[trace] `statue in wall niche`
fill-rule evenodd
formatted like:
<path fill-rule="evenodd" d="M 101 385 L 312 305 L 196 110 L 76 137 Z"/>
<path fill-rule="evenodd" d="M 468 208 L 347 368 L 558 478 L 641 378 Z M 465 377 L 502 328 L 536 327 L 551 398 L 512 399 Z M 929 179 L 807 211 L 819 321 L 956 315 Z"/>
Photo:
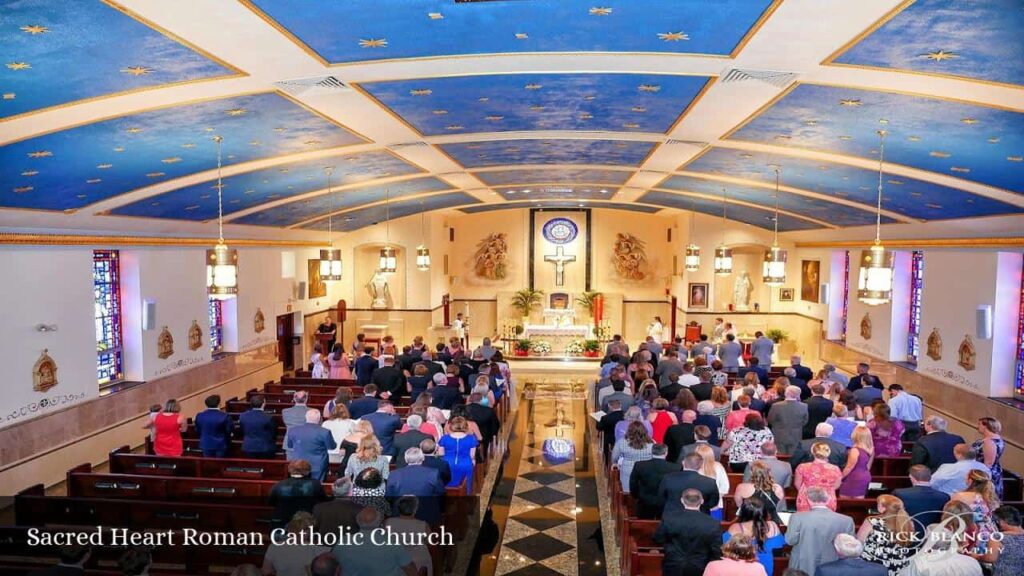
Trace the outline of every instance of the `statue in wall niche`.
<path fill-rule="evenodd" d="M 733 298 L 733 302 L 734 306 L 737 311 L 748 311 L 750 308 L 750 300 L 753 289 L 753 284 L 748 271 L 741 271 L 737 276 L 734 283 Z"/>
<path fill-rule="evenodd" d="M 644 280 L 646 276 L 647 261 L 644 242 L 633 235 L 628 233 L 618 233 L 613 252 L 613 265 L 618 275 L 622 278 L 628 280 Z"/>
<path fill-rule="evenodd" d="M 199 325 L 197 320 L 194 319 L 188 331 L 188 344 L 189 350 L 194 351 L 198 349 L 202 346 L 202 330 Z"/>
<path fill-rule="evenodd" d="M 164 326 L 158 337 L 157 343 L 158 351 L 157 358 L 166 359 L 174 354 L 174 340 L 167 326 Z"/>
<path fill-rule="evenodd" d="M 482 278 L 490 280 L 503 280 L 507 277 L 508 257 L 507 233 L 493 233 L 480 240 L 477 244 L 477 248 L 474 257 L 474 271 L 476 276 Z"/>
<path fill-rule="evenodd" d="M 967 371 L 972 371 L 975 369 L 976 349 L 970 334 L 966 334 L 958 349 L 959 359 L 957 364 Z"/>
<path fill-rule="evenodd" d="M 865 340 L 870 340 L 872 336 L 872 325 L 870 315 L 866 312 L 863 317 L 860 323 L 860 333 L 861 337 Z"/>
<path fill-rule="evenodd" d="M 256 334 L 262 333 L 265 329 L 265 316 L 260 307 L 257 308 L 254 318 L 254 330 Z"/>
<path fill-rule="evenodd" d="M 933 360 L 938 361 L 942 359 L 942 340 L 937 328 L 934 327 L 927 340 L 927 348 L 926 355 Z"/>
<path fill-rule="evenodd" d="M 388 308 L 391 295 L 389 285 L 385 275 L 378 270 L 374 272 L 367 285 L 371 298 L 371 309 L 384 309 Z"/>
<path fill-rule="evenodd" d="M 45 392 L 52 388 L 58 384 L 57 375 L 57 367 L 56 363 L 48 354 L 48 349 L 44 349 L 40 357 L 33 366 L 33 390 L 37 392 Z"/>

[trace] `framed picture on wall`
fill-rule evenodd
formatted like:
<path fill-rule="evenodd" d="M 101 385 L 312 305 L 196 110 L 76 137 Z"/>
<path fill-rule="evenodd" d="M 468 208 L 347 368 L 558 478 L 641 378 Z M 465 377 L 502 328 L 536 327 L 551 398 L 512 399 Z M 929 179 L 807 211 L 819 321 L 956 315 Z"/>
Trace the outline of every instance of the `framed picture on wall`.
<path fill-rule="evenodd" d="M 818 303 L 820 296 L 820 261 L 816 260 L 803 260 L 801 263 L 801 300 Z"/>
<path fill-rule="evenodd" d="M 780 288 L 779 295 L 779 302 L 790 302 L 794 301 L 795 297 L 795 288 Z"/>
<path fill-rule="evenodd" d="M 320 259 L 308 259 L 308 298 L 312 299 L 327 296 L 326 284 L 322 280 L 320 274 Z"/>
<path fill-rule="evenodd" d="M 688 291 L 688 308 L 693 309 L 703 309 L 708 308 L 708 291 L 709 283 L 690 283 Z"/>

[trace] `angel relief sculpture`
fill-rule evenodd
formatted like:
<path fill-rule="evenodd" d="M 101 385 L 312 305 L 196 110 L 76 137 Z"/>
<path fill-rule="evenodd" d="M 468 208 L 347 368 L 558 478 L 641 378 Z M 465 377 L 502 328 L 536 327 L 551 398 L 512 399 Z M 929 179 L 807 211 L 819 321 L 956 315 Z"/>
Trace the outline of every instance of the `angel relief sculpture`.
<path fill-rule="evenodd" d="M 976 349 L 972 339 L 969 334 L 966 334 L 958 349 L 958 365 L 967 371 L 973 371 L 976 366 Z"/>
<path fill-rule="evenodd" d="M 202 346 L 202 336 L 203 332 L 199 325 L 197 320 L 193 320 L 188 332 L 188 344 L 189 350 L 194 351 L 198 349 Z"/>
<path fill-rule="evenodd" d="M 933 360 L 938 361 L 942 359 L 942 340 L 937 328 L 933 328 L 933 329 L 927 340 L 927 356 Z"/>
<path fill-rule="evenodd" d="M 507 258 L 508 250 L 507 237 L 505 233 L 493 233 L 479 241 L 474 256 L 474 269 L 476 277 L 492 280 L 504 280 L 507 276 Z"/>
<path fill-rule="evenodd" d="M 163 359 L 168 358 L 174 354 L 174 340 L 167 326 L 164 326 L 158 337 L 157 342 L 158 358 Z"/>
<path fill-rule="evenodd" d="M 647 261 L 644 242 L 631 234 L 618 233 L 613 252 L 613 263 L 618 276 L 628 280 L 643 280 L 646 276 Z"/>

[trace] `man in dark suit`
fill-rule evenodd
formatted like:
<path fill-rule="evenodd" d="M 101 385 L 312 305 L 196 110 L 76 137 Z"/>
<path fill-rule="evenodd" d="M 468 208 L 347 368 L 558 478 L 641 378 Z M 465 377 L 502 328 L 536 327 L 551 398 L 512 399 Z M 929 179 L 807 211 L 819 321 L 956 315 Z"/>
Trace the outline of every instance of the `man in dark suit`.
<path fill-rule="evenodd" d="M 659 389 L 659 395 L 671 403 L 676 398 L 683 387 L 678 381 L 680 374 L 674 372 L 668 375 L 669 380 L 667 384 Z"/>
<path fill-rule="evenodd" d="M 710 513 L 711 508 L 717 506 L 720 500 L 720 495 L 715 480 L 701 475 L 699 471 L 703 464 L 703 459 L 699 454 L 691 453 L 684 458 L 681 471 L 670 473 L 663 478 L 658 488 L 657 495 L 658 501 L 663 507 L 663 517 L 679 512 L 682 508 L 680 497 L 684 491 L 691 488 L 699 491 L 703 497 L 700 509 L 706 514 Z"/>
<path fill-rule="evenodd" d="M 915 529 L 918 535 L 923 537 L 927 526 L 941 521 L 943 508 L 950 499 L 949 495 L 931 487 L 931 470 L 925 465 L 915 465 L 910 467 L 909 473 L 912 485 L 911 487 L 894 490 L 891 494 L 903 500 L 905 510 L 913 521 Z"/>
<path fill-rule="evenodd" d="M 789 381 L 789 385 L 795 386 L 800 389 L 800 399 L 804 401 L 811 397 L 811 391 L 808 386 L 807 381 L 797 377 L 795 369 L 788 367 L 783 370 L 784 375 Z"/>
<path fill-rule="evenodd" d="M 447 461 L 436 455 L 436 442 L 433 437 L 429 437 L 421 442 L 419 446 L 424 455 L 424 466 L 438 470 L 439 477 L 443 485 L 447 486 L 452 477 L 450 466 Z"/>
<path fill-rule="evenodd" d="M 372 380 L 372 374 L 378 367 L 378 360 L 372 357 L 373 350 L 373 346 L 367 346 L 363 348 L 363 353 L 355 360 L 354 364 L 356 375 L 356 384 L 362 386 L 369 384 Z"/>
<path fill-rule="evenodd" d="M 268 503 L 274 508 L 271 523 L 272 528 L 282 528 L 290 522 L 296 512 L 302 511 L 311 513 L 316 504 L 328 500 L 322 485 L 322 481 L 311 477 L 312 468 L 309 462 L 303 459 L 288 461 L 288 471 L 289 477 L 281 480 L 274 484 L 269 494 Z"/>
<path fill-rule="evenodd" d="M 866 363 L 859 363 L 857 366 L 857 373 L 854 377 L 850 378 L 847 388 L 850 392 L 854 392 L 865 386 L 871 386 L 880 390 L 884 389 L 882 382 L 878 377 L 869 373 L 870 366 Z"/>
<path fill-rule="evenodd" d="M 597 423 L 597 430 L 602 433 L 602 441 L 604 454 L 607 459 L 616 440 L 615 435 L 615 430 L 616 424 L 624 419 L 624 412 L 621 408 L 621 402 L 616 399 L 608 402 L 609 410 Z"/>
<path fill-rule="evenodd" d="M 416 496 L 419 501 L 419 506 L 415 508 L 415 517 L 433 525 L 437 524 L 441 521 L 443 506 L 443 498 L 445 494 L 445 486 L 440 480 L 438 471 L 434 468 L 423 466 L 424 456 L 421 450 L 417 446 L 409 449 L 403 455 L 406 466 L 391 472 L 387 481 L 386 497 L 398 506 L 402 496 Z"/>
<path fill-rule="evenodd" d="M 713 372 L 709 371 L 705 371 L 700 373 L 700 383 L 690 387 L 690 390 L 694 395 L 698 401 L 709 401 L 711 398 L 711 394 L 714 387 L 711 381 Z"/>
<path fill-rule="evenodd" d="M 311 470 L 310 474 L 313 479 L 322 482 L 325 478 L 328 470 L 329 462 L 328 451 L 336 449 L 337 445 L 331 432 L 320 425 L 320 411 L 315 409 L 308 409 L 306 413 L 305 424 L 292 428 L 287 435 L 286 448 L 293 460 L 304 460 L 310 463 Z"/>
<path fill-rule="evenodd" d="M 420 361 L 414 364 L 413 369 L 415 372 L 415 367 L 421 364 L 427 367 L 429 374 L 432 378 L 434 374 L 441 373 L 445 371 L 444 365 L 433 360 L 433 355 L 430 350 L 423 350 Z"/>
<path fill-rule="evenodd" d="M 420 428 L 423 422 L 423 417 L 417 414 L 412 414 L 407 419 L 408 431 L 401 433 L 395 435 L 393 443 L 395 454 L 394 462 L 396 467 L 400 468 L 406 465 L 404 458 L 405 452 L 410 448 L 419 448 L 422 441 L 428 438 L 433 439 L 432 435 L 422 432 Z"/>
<path fill-rule="evenodd" d="M 431 405 L 443 410 L 449 410 L 454 406 L 463 403 L 463 399 L 462 394 L 458 387 L 450 385 L 442 378 L 441 384 L 437 384 L 438 378 L 439 377 L 435 376 L 435 387 L 429 391 L 432 393 Z"/>
<path fill-rule="evenodd" d="M 219 409 L 221 399 L 220 395 L 210 395 L 205 400 L 206 410 L 197 414 L 194 420 L 196 430 L 200 438 L 200 448 L 203 452 L 203 457 L 222 457 L 226 456 L 233 428 L 233 422 L 230 416 L 223 411 Z"/>
<path fill-rule="evenodd" d="M 702 576 L 708 563 L 721 559 L 722 534 L 720 522 L 711 517 L 703 510 L 707 507 L 699 490 L 686 488 L 674 504 L 680 511 L 664 517 L 653 535 L 654 542 L 664 545 L 663 574 L 677 576 Z"/>
<path fill-rule="evenodd" d="M 333 483 L 332 490 L 333 500 L 319 503 L 314 506 L 312 511 L 315 529 L 320 534 L 337 534 L 340 527 L 350 528 L 353 533 L 359 530 L 356 518 L 363 506 L 351 499 L 352 480 L 346 476 L 341 476 Z"/>
<path fill-rule="evenodd" d="M 419 360 L 419 356 L 411 354 L 411 346 L 405 345 L 403 349 L 402 353 L 396 357 L 395 364 L 396 367 L 403 371 L 406 376 L 411 376 L 414 363 Z"/>
<path fill-rule="evenodd" d="M 246 457 L 251 458 L 269 459 L 274 458 L 277 450 L 276 441 L 276 425 L 272 417 L 263 410 L 265 401 L 263 395 L 255 395 L 250 398 L 250 409 L 239 416 L 239 424 L 243 437 L 242 450 Z"/>
<path fill-rule="evenodd" d="M 657 519 L 660 515 L 663 505 L 658 498 L 658 490 L 664 477 L 673 472 L 679 471 L 679 466 L 666 460 L 668 449 L 664 444 L 655 444 L 652 448 L 652 459 L 635 462 L 629 481 L 630 494 L 637 499 L 636 515 L 642 519 Z"/>
<path fill-rule="evenodd" d="M 489 448 L 493 439 L 500 429 L 500 423 L 493 408 L 481 404 L 482 396 L 480 393 L 474 393 L 470 395 L 470 401 L 466 407 L 468 419 L 476 423 L 482 435 L 482 450 L 477 450 L 478 460 L 489 453 Z"/>
<path fill-rule="evenodd" d="M 913 446 L 910 465 L 924 464 L 933 472 L 941 465 L 956 462 L 954 451 L 956 445 L 965 442 L 961 436 L 946 432 L 947 423 L 945 419 L 934 414 L 925 419 L 924 428 L 925 434 L 918 439 Z"/>
<path fill-rule="evenodd" d="M 808 382 L 814 378 L 814 373 L 810 368 L 802 365 L 801 362 L 802 360 L 800 356 L 796 355 L 791 356 L 791 366 L 794 370 L 797 378 L 803 380 L 804 382 Z"/>
<path fill-rule="evenodd" d="M 361 420 L 370 422 L 375 435 L 381 444 L 382 450 L 382 454 L 394 456 L 393 445 L 394 438 L 398 430 L 402 429 L 402 421 L 396 414 L 394 406 L 390 401 L 382 400 L 378 404 L 378 409 L 374 412 L 363 416 Z"/>
<path fill-rule="evenodd" d="M 372 384 L 368 384 L 363 387 L 364 397 L 351 401 L 349 407 L 350 419 L 357 420 L 377 410 L 379 402 L 377 398 L 378 389 L 376 385 Z"/>
<path fill-rule="evenodd" d="M 34 571 L 29 574 L 32 576 L 77 576 L 86 574 L 84 566 L 90 558 L 91 554 L 91 547 L 87 545 L 80 545 L 71 544 L 58 547 L 59 562 L 57 565 Z"/>
<path fill-rule="evenodd" d="M 808 408 L 808 421 L 803 428 L 803 438 L 808 439 L 814 437 L 816 426 L 831 417 L 834 405 L 833 401 L 824 397 L 825 390 L 823 384 L 817 383 L 811 387 L 812 396 L 805 402 Z"/>
<path fill-rule="evenodd" d="M 888 576 L 888 569 L 880 563 L 870 562 L 861 558 L 863 551 L 863 545 L 856 537 L 845 533 L 840 533 L 834 539 L 833 543 L 835 551 L 840 559 L 819 565 L 814 573 L 817 576 Z"/>
<path fill-rule="evenodd" d="M 695 443 L 695 426 L 694 421 L 696 417 L 696 413 L 692 410 L 685 410 L 682 415 L 682 420 L 678 423 L 669 427 L 666 431 L 664 438 L 664 442 L 668 451 L 667 460 L 675 463 L 679 463 L 683 447 Z"/>
<path fill-rule="evenodd" d="M 371 377 L 371 381 L 381 393 L 381 397 L 395 401 L 406 393 L 406 376 L 399 368 L 395 366 L 395 358 L 389 355 L 383 356 L 383 366 L 374 370 Z"/>
<path fill-rule="evenodd" d="M 832 425 L 827 423 L 819 423 L 815 429 L 815 437 L 801 441 L 793 452 L 789 462 L 794 470 L 798 466 L 803 463 L 812 462 L 814 458 L 811 452 L 811 447 L 816 443 L 825 443 L 830 447 L 828 462 L 842 469 L 846 466 L 848 449 L 845 445 L 831 438 L 833 431 Z"/>

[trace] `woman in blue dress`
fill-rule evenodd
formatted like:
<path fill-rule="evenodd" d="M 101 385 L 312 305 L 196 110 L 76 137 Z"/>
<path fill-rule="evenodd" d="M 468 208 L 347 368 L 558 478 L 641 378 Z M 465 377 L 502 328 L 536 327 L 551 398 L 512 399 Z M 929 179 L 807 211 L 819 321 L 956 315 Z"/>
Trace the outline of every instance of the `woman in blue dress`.
<path fill-rule="evenodd" d="M 754 496 L 744 500 L 739 509 L 737 519 L 723 534 L 723 543 L 729 541 L 733 536 L 741 534 L 749 536 L 755 544 L 758 562 L 763 566 L 768 576 L 772 576 L 774 564 L 773 550 L 786 546 L 785 537 L 777 523 L 772 521 L 763 501 L 758 497 Z"/>
<path fill-rule="evenodd" d="M 447 487 L 458 487 L 465 478 L 467 494 L 473 494 L 473 475 L 476 449 L 479 443 L 476 437 L 468 432 L 468 423 L 464 417 L 456 416 L 448 424 L 450 432 L 442 436 L 438 442 L 438 453 L 450 465 L 452 477 Z"/>
<path fill-rule="evenodd" d="M 980 419 L 977 430 L 983 437 L 972 444 L 972 448 L 976 453 L 978 461 L 986 465 L 989 469 L 991 480 L 999 499 L 1003 499 L 1003 471 L 1000 460 L 1004 450 L 1005 444 L 1001 434 L 1002 427 L 1001 422 L 994 418 L 986 417 Z"/>

